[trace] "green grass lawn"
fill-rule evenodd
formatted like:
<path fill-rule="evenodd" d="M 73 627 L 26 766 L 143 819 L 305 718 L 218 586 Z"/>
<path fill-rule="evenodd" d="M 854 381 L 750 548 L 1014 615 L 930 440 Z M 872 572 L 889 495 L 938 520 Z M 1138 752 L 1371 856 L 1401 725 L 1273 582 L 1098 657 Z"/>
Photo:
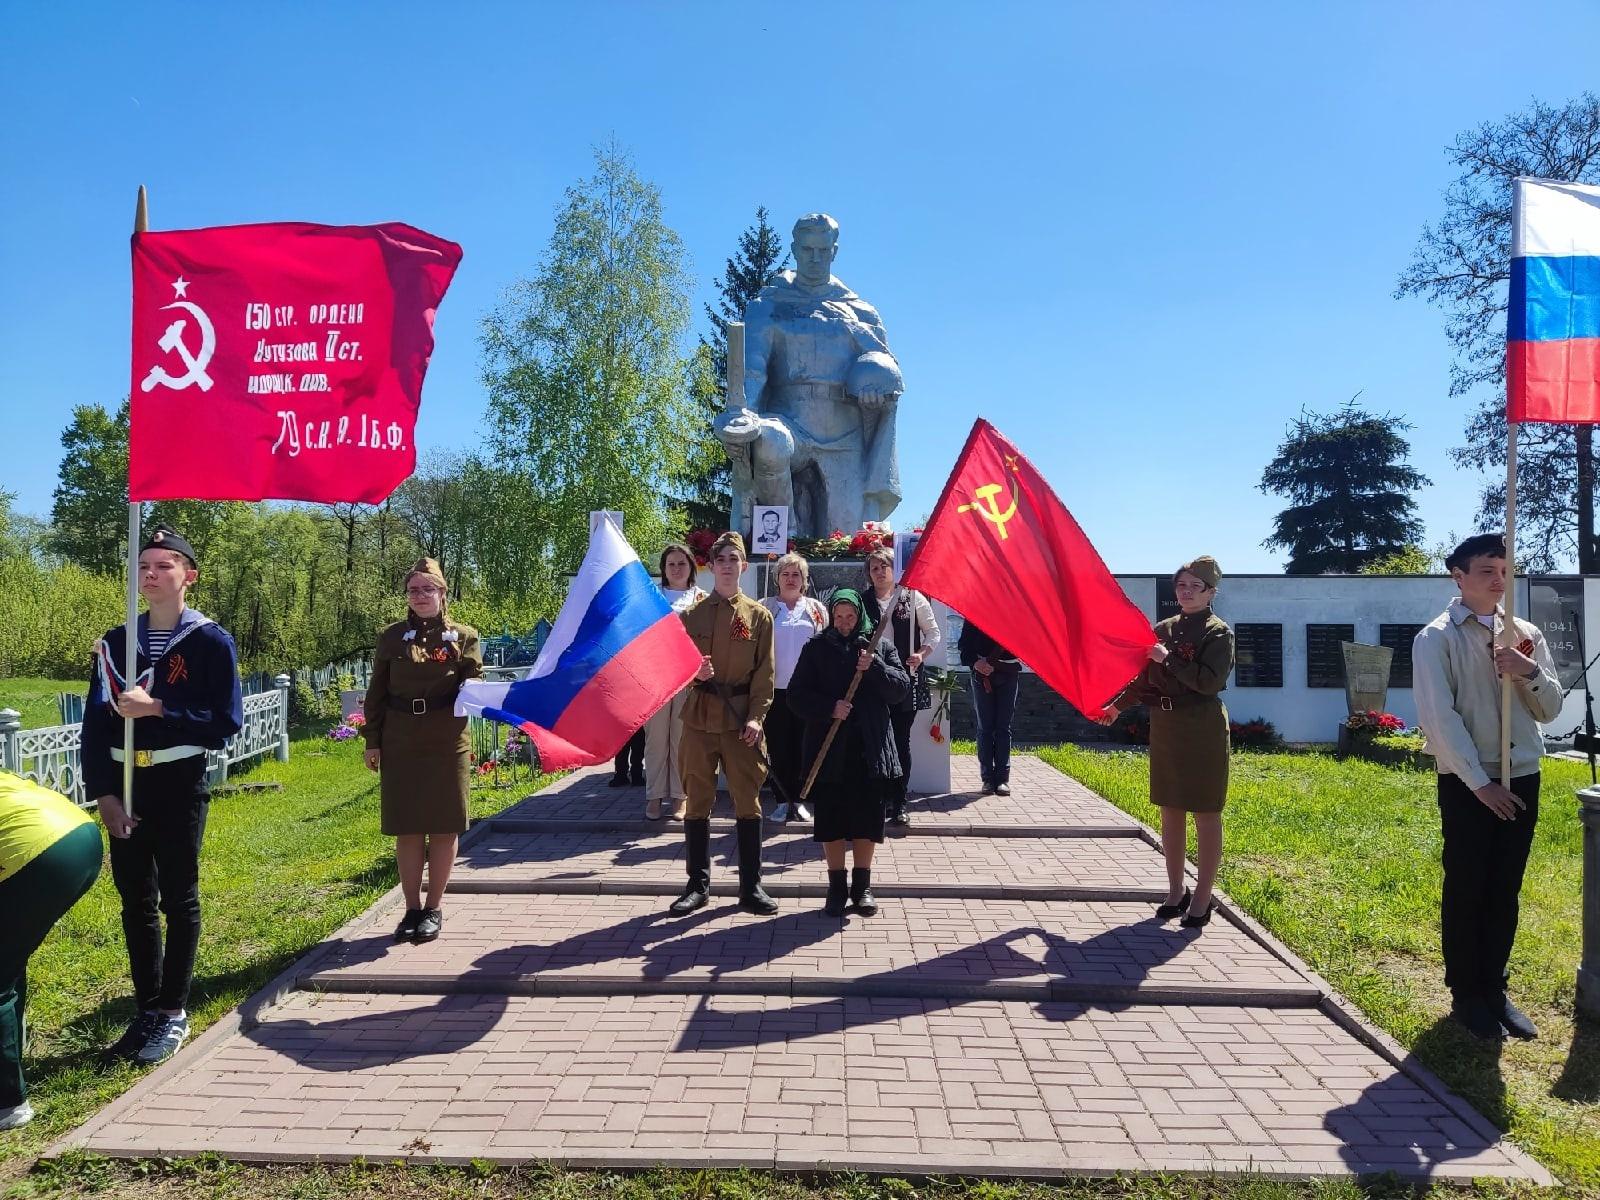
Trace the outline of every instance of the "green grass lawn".
<path fill-rule="evenodd" d="M 1449 1007 L 1439 948 L 1440 836 L 1433 775 L 1318 754 L 1235 754 L 1226 816 L 1222 886 L 1239 905 L 1283 940 L 1372 1019 L 1564 1180 L 1588 1190 L 1600 1188 L 1600 1026 L 1573 1018 L 1574 977 L 1581 954 L 1581 834 L 1574 795 L 1590 781 L 1586 765 L 1545 760 L 1539 822 L 1522 897 L 1520 930 L 1511 965 L 1513 995 L 1540 1027 L 1541 1039 L 1531 1043 L 1509 1041 L 1499 1050 L 1480 1044 L 1443 1018 Z M 1149 825 L 1159 824 L 1158 811 L 1148 803 L 1148 763 L 1143 754 L 1043 749 L 1039 756 Z"/>
<path fill-rule="evenodd" d="M 190 1009 L 197 1032 L 240 1003 L 301 954 L 367 907 L 396 882 L 392 840 L 379 834 L 377 779 L 362 764 L 360 742 L 335 744 L 313 735 L 294 740 L 289 763 L 267 762 L 229 782 L 280 782 L 283 789 L 219 794 L 211 805 L 202 864 L 203 930 Z M 139 1078 L 132 1066 L 101 1073 L 96 1067 L 97 1052 L 120 1032 L 132 1014 L 118 900 L 107 865 L 93 888 L 59 924 L 29 963 L 29 1056 L 25 1068 L 37 1117 L 24 1131 L 0 1134 L 0 1189 L 50 1142 L 77 1125 Z M 519 785 L 473 790 L 472 816 L 491 816 L 545 783 L 524 771 Z"/>
<path fill-rule="evenodd" d="M 30 677 L 0 679 L 0 709 L 12 708 L 21 714 L 23 728 L 35 728 L 60 724 L 60 717 L 57 696 L 62 692 L 84 693 L 88 685 L 82 680 L 59 680 Z"/>

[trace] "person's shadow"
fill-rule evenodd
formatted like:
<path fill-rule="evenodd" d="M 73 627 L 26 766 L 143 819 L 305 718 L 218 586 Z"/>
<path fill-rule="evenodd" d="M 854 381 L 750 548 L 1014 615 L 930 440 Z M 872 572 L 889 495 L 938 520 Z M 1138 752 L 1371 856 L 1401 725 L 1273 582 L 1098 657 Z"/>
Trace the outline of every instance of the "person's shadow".
<path fill-rule="evenodd" d="M 1495 1141 L 1445 1109 L 1449 1128 L 1440 1128 L 1424 1116 L 1413 1116 L 1420 1104 L 1443 1109 L 1437 1100 L 1400 1069 L 1366 1087 L 1355 1101 L 1329 1111 L 1322 1126 L 1340 1139 L 1340 1154 L 1352 1173 L 1365 1176 L 1388 1171 L 1429 1180 L 1443 1162 L 1480 1153 Z M 1423 1065 L 1502 1132 L 1509 1125 L 1505 1084 L 1500 1065 L 1501 1043 L 1476 1039 L 1451 1019 L 1441 1018 L 1417 1039 L 1405 1061 Z"/>
<path fill-rule="evenodd" d="M 1157 923 L 1153 918 L 1134 927 L 1155 926 L 1160 930 L 1136 956 L 1128 954 L 1128 926 L 1107 930 L 1079 942 L 1039 927 L 1021 927 L 937 957 L 855 979 L 856 994 L 788 1005 L 776 1012 L 716 1010 L 714 994 L 702 996 L 674 1048 L 682 1053 L 710 1045 L 721 1048 L 753 1047 L 874 1025 L 917 1012 L 928 1014 L 986 998 L 969 984 L 992 978 L 1043 977 L 1103 986 L 1130 998 L 1107 1001 L 1056 999 L 1036 1001 L 1036 1011 L 1050 1020 L 1071 1021 L 1090 1008 L 1117 1011 L 1140 1002 L 1132 991 L 1155 968 L 1170 961 L 1201 934 Z M 1035 937 L 1044 942 L 1044 953 L 1037 957 L 1018 949 L 1014 943 Z M 1116 961 L 1126 965 L 1114 971 L 1096 965 Z"/>

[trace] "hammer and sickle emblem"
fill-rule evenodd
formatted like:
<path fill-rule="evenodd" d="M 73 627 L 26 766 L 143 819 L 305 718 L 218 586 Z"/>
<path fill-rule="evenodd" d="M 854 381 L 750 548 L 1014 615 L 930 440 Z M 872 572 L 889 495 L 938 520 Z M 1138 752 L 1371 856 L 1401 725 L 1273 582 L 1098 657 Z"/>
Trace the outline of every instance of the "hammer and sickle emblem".
<path fill-rule="evenodd" d="M 989 483 L 976 488 L 974 492 L 974 503 L 959 505 L 958 512 L 963 513 L 973 511 L 997 526 L 999 538 L 1003 540 L 1009 539 L 1006 525 L 1017 514 L 1017 498 L 1013 488 L 1009 506 L 1002 512 L 996 497 L 1007 489 L 1001 484 Z"/>
<path fill-rule="evenodd" d="M 203 392 L 211 389 L 213 381 L 205 370 L 215 353 L 216 343 L 213 325 L 205 312 L 196 305 L 185 300 L 177 300 L 162 309 L 182 309 L 192 315 L 199 327 L 201 338 L 198 354 L 192 354 L 182 336 L 188 322 L 182 318 L 172 321 L 157 344 L 162 351 L 175 352 L 182 361 L 186 369 L 184 374 L 176 377 L 170 374 L 159 364 L 152 367 L 140 386 L 142 392 L 150 392 L 158 383 L 178 391 L 196 383 Z"/>

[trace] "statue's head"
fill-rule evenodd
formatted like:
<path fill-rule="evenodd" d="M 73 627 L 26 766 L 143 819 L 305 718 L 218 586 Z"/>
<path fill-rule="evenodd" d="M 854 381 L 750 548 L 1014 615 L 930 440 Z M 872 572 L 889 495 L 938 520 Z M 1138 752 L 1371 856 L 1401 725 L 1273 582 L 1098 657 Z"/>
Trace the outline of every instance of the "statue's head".
<path fill-rule="evenodd" d="M 791 252 L 795 262 L 797 282 L 812 287 L 825 285 L 832 275 L 831 268 L 837 250 L 839 224 L 825 213 L 815 212 L 801 217 L 794 225 Z"/>

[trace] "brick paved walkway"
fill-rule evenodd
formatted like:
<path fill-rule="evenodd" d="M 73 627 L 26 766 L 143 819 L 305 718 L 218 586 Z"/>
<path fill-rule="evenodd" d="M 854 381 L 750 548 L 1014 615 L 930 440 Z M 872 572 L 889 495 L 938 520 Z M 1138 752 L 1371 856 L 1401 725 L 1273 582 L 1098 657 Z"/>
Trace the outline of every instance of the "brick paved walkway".
<path fill-rule="evenodd" d="M 603 771 L 575 775 L 468 835 L 442 939 L 424 947 L 388 940 L 400 903 L 393 893 L 63 1142 L 118 1156 L 218 1152 L 257 1161 L 405 1157 L 423 1161 L 550 1159 L 615 1167 L 662 1163 L 1006 1175 L 1058 1175 L 1144 1169 L 1334 1175 L 1388 1170 L 1445 1180 L 1493 1176 L 1549 1181 L 1549 1175 L 1348 1008 L 1273 939 L 1228 909 L 1201 933 L 1152 920 L 1149 899 L 1164 889 L 1160 855 L 1142 827 L 1040 761 L 1015 763 L 1012 798 L 977 797 L 974 763 L 956 760 L 956 794 L 918 803 L 913 828 L 883 846 L 873 875 L 884 909 L 876 919 L 823 917 L 819 852 L 804 832 L 772 830 L 765 855 L 781 915 L 755 919 L 722 900 L 681 921 L 661 911 L 683 877 L 679 827 L 643 822 L 640 791 L 605 789 Z M 713 848 L 718 895 L 733 888 L 733 846 L 719 822 Z"/>

